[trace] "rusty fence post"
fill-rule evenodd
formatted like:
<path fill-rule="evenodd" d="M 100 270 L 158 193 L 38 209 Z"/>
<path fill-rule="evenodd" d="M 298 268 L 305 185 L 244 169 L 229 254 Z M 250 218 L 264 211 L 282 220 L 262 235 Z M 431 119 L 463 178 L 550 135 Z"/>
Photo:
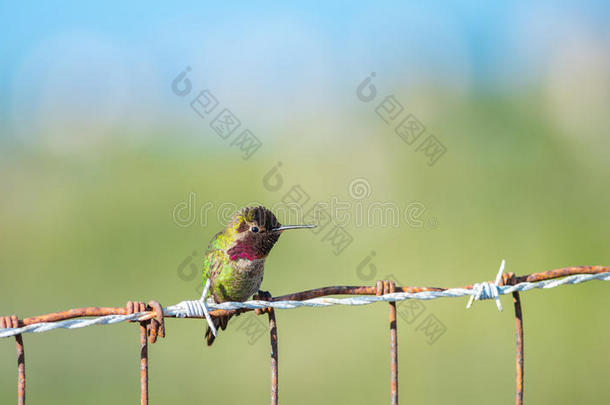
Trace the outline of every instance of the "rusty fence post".
<path fill-rule="evenodd" d="M 26 387 L 25 370 L 25 354 L 24 349 L 23 338 L 21 334 L 15 336 L 17 353 L 18 373 L 18 405 L 25 405 L 26 395 L 25 391 Z M 18 319 L 14 314 L 11 318 L 13 328 L 19 328 L 19 323 Z"/>
<path fill-rule="evenodd" d="M 524 389 L 524 351 L 523 328 L 523 322 L 521 302 L 519 291 L 512 292 L 515 314 L 515 325 L 516 329 L 515 333 L 516 339 L 516 374 L 515 397 L 515 405 L 523 405 Z M 515 285 L 518 280 L 514 273 L 511 272 L 502 274 L 502 285 Z"/>
<path fill-rule="evenodd" d="M 391 364 L 391 405 L 398 405 L 398 355 L 397 332 L 396 309 L 396 302 L 391 302 L 389 305 L 390 336 Z"/>
<path fill-rule="evenodd" d="M 129 300 L 124 309 L 124 314 L 132 314 L 140 312 L 153 311 L 154 317 L 139 321 L 140 337 L 140 389 L 141 405 L 148 405 L 148 341 L 155 343 L 158 337 L 166 337 L 163 308 L 159 302 L 153 300 L 149 302 L 148 306 L 143 302 Z M 135 319 L 129 322 L 137 322 Z"/>
<path fill-rule="evenodd" d="M 515 311 L 516 339 L 516 380 L 515 403 L 517 405 L 523 405 L 524 387 L 524 352 L 523 329 L 522 309 L 519 292 L 512 292 Z"/>
<path fill-rule="evenodd" d="M 278 383 L 278 346 L 277 325 L 274 311 L 271 307 L 268 313 L 269 323 L 270 338 L 271 352 L 271 405 L 277 405 L 279 400 Z"/>
<path fill-rule="evenodd" d="M 391 395 L 391 405 L 398 405 L 398 355 L 397 332 L 396 307 L 396 302 L 389 302 L 390 343 L 390 372 L 391 379 L 390 383 Z M 384 281 L 378 280 L 375 287 L 375 292 L 376 296 L 379 296 L 395 292 L 396 288 L 395 282 L 386 280 Z"/>
<path fill-rule="evenodd" d="M 389 305 L 390 338 L 391 364 L 391 405 L 398 405 L 398 354 L 397 331 L 396 308 L 396 302 L 390 302 Z M 384 287 L 384 294 L 392 293 L 395 292 L 395 283 L 392 281 L 388 281 Z"/>
<path fill-rule="evenodd" d="M 18 374 L 18 405 L 25 405 L 25 400 L 26 396 L 25 391 L 26 387 L 25 372 L 25 357 L 23 341 L 22 335 L 15 335 L 17 350 Z"/>
<path fill-rule="evenodd" d="M 25 357 L 23 339 L 22 335 L 15 335 L 18 369 L 18 379 L 17 383 L 18 405 L 25 405 L 25 397 L 26 399 L 25 390 L 26 386 L 25 371 Z M 19 321 L 16 315 L 0 317 L 0 329 L 9 328 L 16 328 L 20 327 Z"/>
<path fill-rule="evenodd" d="M 146 322 L 141 322 L 140 325 L 140 383 L 141 401 L 141 405 L 148 405 L 148 350 L 147 329 Z"/>

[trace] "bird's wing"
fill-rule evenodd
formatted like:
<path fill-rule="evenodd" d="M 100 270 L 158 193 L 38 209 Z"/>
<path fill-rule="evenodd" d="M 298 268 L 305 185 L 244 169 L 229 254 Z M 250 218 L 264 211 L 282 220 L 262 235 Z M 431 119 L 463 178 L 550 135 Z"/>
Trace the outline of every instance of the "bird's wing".
<path fill-rule="evenodd" d="M 214 235 L 214 236 L 209 242 L 207 250 L 210 251 L 216 249 L 222 249 L 225 247 L 223 242 L 225 242 L 225 238 L 224 238 L 219 235 L 223 234 L 223 231 L 221 231 Z"/>
<path fill-rule="evenodd" d="M 204 257 L 203 276 L 204 283 L 208 278 L 215 279 L 218 274 L 225 254 L 224 251 L 217 249 L 213 249 L 207 251 Z"/>

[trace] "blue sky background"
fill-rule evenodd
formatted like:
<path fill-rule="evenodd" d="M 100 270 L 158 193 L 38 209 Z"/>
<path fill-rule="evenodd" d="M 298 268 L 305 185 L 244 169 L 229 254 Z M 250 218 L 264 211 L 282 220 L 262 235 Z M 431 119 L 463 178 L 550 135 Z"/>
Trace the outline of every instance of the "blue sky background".
<path fill-rule="evenodd" d="M 278 122 L 253 106 L 291 118 L 299 113 L 319 115 L 316 111 L 345 107 L 345 96 L 369 73 L 376 70 L 380 81 L 393 91 L 429 84 L 463 96 L 479 91 L 509 93 L 536 88 L 557 62 L 555 56 L 582 42 L 593 42 L 598 51 L 610 49 L 610 29 L 606 21 L 610 6 L 604 1 L 564 2 L 560 7 L 553 2 L 496 2 L 452 2 L 366 4 L 361 2 L 283 4 L 266 7 L 248 2 L 226 4 L 193 2 L 152 5 L 146 2 L 92 4 L 76 2 L 14 3 L 2 5 L 4 40 L 0 42 L 0 92 L 1 118 L 15 131 L 20 132 L 37 120 L 61 120 L 81 119 L 132 125 L 149 131 L 152 116 L 156 125 L 185 121 L 173 110 L 184 108 L 168 90 L 172 79 L 186 66 L 192 66 L 196 86 L 211 88 L 234 108 L 241 109 L 250 122 Z"/>

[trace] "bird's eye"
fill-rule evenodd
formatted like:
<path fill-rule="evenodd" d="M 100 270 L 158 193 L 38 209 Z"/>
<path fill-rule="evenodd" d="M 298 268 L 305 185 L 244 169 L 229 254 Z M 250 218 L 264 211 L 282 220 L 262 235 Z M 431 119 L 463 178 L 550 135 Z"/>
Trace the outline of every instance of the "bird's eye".
<path fill-rule="evenodd" d="M 256 233 L 257 232 L 259 231 L 259 228 L 255 226 L 251 228 L 251 231 Z"/>

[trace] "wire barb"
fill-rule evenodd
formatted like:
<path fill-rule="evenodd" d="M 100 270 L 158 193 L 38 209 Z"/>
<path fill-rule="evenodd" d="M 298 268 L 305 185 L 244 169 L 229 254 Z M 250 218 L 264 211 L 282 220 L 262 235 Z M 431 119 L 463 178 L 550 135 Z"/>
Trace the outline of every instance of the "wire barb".
<path fill-rule="evenodd" d="M 428 300 L 445 297 L 458 297 L 469 296 L 468 308 L 475 300 L 495 299 L 498 310 L 502 310 L 499 295 L 512 294 L 515 307 L 516 340 L 516 405 L 523 404 L 524 363 L 522 310 L 519 292 L 535 289 L 545 289 L 597 280 L 610 281 L 610 266 L 587 266 L 569 267 L 516 277 L 513 272 L 504 274 L 505 261 L 502 260 L 495 282 L 478 283 L 471 286 L 447 289 L 435 287 L 397 287 L 390 281 L 379 281 L 375 287 L 361 286 L 332 286 L 299 292 L 274 298 L 258 295 L 252 301 L 216 303 L 205 299 L 211 285 L 207 279 L 201 299 L 197 301 L 183 301 L 176 305 L 164 308 L 156 301 L 151 301 L 148 306 L 143 303 L 128 302 L 127 307 L 120 308 L 104 307 L 77 308 L 18 320 L 16 316 L 0 318 L 0 338 L 15 336 L 17 341 L 19 371 L 18 388 L 20 405 L 25 402 L 25 367 L 22 338 L 21 334 L 31 332 L 39 333 L 59 328 L 73 329 L 96 325 L 105 325 L 128 321 L 140 322 L 141 365 L 141 404 L 148 404 L 148 337 L 153 344 L 157 336 L 165 337 L 164 317 L 189 318 L 205 317 L 215 336 L 216 330 L 211 317 L 225 316 L 257 309 L 269 314 L 272 365 L 272 404 L 278 401 L 277 327 L 274 309 L 291 309 L 301 307 L 323 307 L 335 305 L 359 306 L 379 302 L 388 302 L 390 306 L 391 376 L 392 404 L 398 404 L 398 358 L 396 318 L 396 302 L 411 299 Z M 345 299 L 332 298 L 328 295 L 354 295 Z M 75 318 L 98 316 L 92 319 L 75 319 Z M 152 328 L 147 337 L 148 326 Z"/>
<path fill-rule="evenodd" d="M 208 293 L 211 284 L 211 280 L 208 278 L 204 287 L 200 300 L 195 302 L 185 301 L 188 309 L 193 309 L 197 311 L 197 314 L 203 313 L 209 326 L 212 333 L 216 338 L 217 334 L 217 331 L 209 313 L 208 307 L 206 301 L 206 297 Z M 196 302 L 200 305 L 195 305 Z"/>
<path fill-rule="evenodd" d="M 193 318 L 201 318 L 205 316 L 209 323 L 211 317 L 224 316 L 238 311 L 243 312 L 260 308 L 289 309 L 304 307 L 324 307 L 336 305 L 358 306 L 381 302 L 403 301 L 410 299 L 427 300 L 478 295 L 474 288 L 475 286 L 445 289 L 434 287 L 396 287 L 397 292 L 376 296 L 361 294 L 375 294 L 375 288 L 364 286 L 348 287 L 350 286 L 326 287 L 274 298 L 275 302 L 253 300 L 244 302 L 229 302 L 219 303 L 195 301 L 184 301 L 176 305 L 164 308 L 164 317 Z M 126 315 L 123 308 L 105 308 L 89 307 L 23 319 L 23 327 L 15 328 L 0 328 L 0 339 L 25 333 L 40 333 L 60 328 L 74 329 L 97 325 L 104 325 L 133 320 L 143 321 L 154 317 L 154 312 L 149 311 Z M 610 267 L 596 266 L 580 266 L 561 269 L 514 278 L 520 282 L 513 285 L 500 285 L 494 284 L 499 295 L 503 295 L 535 289 L 547 289 L 565 285 L 577 284 L 594 280 L 610 281 Z M 359 295 L 341 299 L 326 296 L 327 295 L 346 294 Z M 91 319 L 79 318 L 87 316 L 99 316 Z M 306 299 L 312 296 L 319 298 Z"/>
<path fill-rule="evenodd" d="M 501 312 L 503 310 L 498 291 L 500 281 L 502 280 L 502 276 L 504 272 L 505 265 L 505 261 L 503 258 L 498 272 L 494 283 L 486 282 L 478 283 L 474 285 L 472 289 L 473 293 L 470 298 L 467 304 L 467 309 L 469 309 L 474 301 L 475 300 L 495 299 L 497 308 Z"/>
<path fill-rule="evenodd" d="M 210 279 L 207 280 L 200 299 L 198 300 L 183 301 L 171 307 L 173 311 L 166 309 L 164 311 L 166 316 L 168 315 L 172 315 L 178 318 L 198 318 L 205 317 L 206 320 L 214 336 L 217 336 L 217 330 L 210 316 L 208 303 L 206 299 L 211 283 Z"/>

